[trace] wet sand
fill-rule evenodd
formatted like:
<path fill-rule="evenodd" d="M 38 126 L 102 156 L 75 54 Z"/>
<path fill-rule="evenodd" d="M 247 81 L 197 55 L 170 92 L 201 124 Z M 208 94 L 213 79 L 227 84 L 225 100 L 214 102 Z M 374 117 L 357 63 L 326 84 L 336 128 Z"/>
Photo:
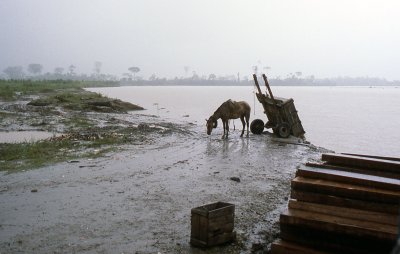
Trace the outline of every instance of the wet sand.
<path fill-rule="evenodd" d="M 233 131 L 228 139 L 221 140 L 222 129 L 218 128 L 210 137 L 205 134 L 204 127 L 187 123 L 177 125 L 173 132 L 164 133 L 149 132 L 151 142 L 130 145 L 121 152 L 113 152 L 102 158 L 66 162 L 34 170 L 10 174 L 2 172 L 0 178 L 0 253 L 159 253 L 263 253 L 279 231 L 278 221 L 280 212 L 286 207 L 290 189 L 290 180 L 294 177 L 296 166 L 308 160 L 319 159 L 321 151 L 312 146 L 288 144 L 276 141 L 272 135 L 251 135 L 247 138 L 239 138 L 240 130 Z M 205 250 L 190 246 L 190 210 L 195 207 L 217 201 L 222 201 L 235 204 L 235 229 L 238 238 L 235 243 Z M 138 124 L 150 118 L 134 116 L 132 121 Z M 232 181 L 230 177 L 238 177 L 240 182 Z M 155 117 L 152 121 L 163 121 Z"/>

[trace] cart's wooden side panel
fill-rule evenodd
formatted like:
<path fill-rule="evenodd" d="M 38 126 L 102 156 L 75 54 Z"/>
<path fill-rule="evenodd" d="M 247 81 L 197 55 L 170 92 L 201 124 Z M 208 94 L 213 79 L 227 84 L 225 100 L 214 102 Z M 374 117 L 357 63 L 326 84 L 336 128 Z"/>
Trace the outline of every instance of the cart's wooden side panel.
<path fill-rule="evenodd" d="M 291 134 L 294 136 L 299 137 L 305 134 L 305 132 L 302 125 L 296 109 L 294 103 L 294 101 L 295 100 L 291 99 L 282 105 L 282 110 L 281 115 L 284 120 L 291 126 Z"/>
<path fill-rule="evenodd" d="M 288 123 L 291 129 L 291 135 L 298 137 L 302 137 L 305 133 L 294 104 L 294 100 L 292 99 L 276 98 L 276 103 L 271 99 L 273 98 L 268 97 L 263 94 L 257 94 L 257 98 L 262 105 L 264 109 L 264 113 L 266 114 L 268 119 L 268 123 L 266 124 L 266 128 L 272 128 L 277 135 L 277 127 L 282 123 Z"/>

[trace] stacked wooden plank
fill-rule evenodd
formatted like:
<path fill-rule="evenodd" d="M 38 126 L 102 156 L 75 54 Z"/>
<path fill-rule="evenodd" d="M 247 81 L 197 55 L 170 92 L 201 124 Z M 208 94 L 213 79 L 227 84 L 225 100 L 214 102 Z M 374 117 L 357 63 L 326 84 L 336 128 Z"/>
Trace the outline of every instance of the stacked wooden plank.
<path fill-rule="evenodd" d="M 390 253 L 394 246 L 398 235 L 400 200 L 400 159 L 392 158 L 347 154 L 323 154 L 321 163 L 308 163 L 299 168 L 291 184 L 292 189 L 287 211 L 280 216 L 281 239 L 273 243 L 271 252 L 276 254 L 283 253 Z"/>

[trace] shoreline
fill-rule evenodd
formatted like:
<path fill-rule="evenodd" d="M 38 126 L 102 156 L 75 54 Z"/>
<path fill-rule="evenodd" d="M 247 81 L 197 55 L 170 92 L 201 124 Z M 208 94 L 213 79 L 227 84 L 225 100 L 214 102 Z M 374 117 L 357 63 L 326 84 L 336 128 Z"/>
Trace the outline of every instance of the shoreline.
<path fill-rule="evenodd" d="M 11 174 L 2 174 L 0 185 L 0 204 L 3 208 L 4 214 L 0 222 L 1 248 L 9 252 L 22 251 L 51 252 L 56 251 L 82 251 L 107 252 L 111 251 L 128 252 L 133 249 L 140 253 L 164 252 L 169 253 L 197 253 L 198 249 L 190 246 L 190 209 L 202 205 L 218 201 L 223 201 L 236 204 L 235 227 L 238 237 L 235 243 L 209 249 L 206 253 L 261 253 L 269 248 L 269 244 L 278 236 L 279 229 L 278 222 L 281 211 L 286 208 L 291 180 L 298 164 L 319 158 L 321 151 L 310 146 L 301 146 L 274 141 L 271 135 L 252 135 L 248 138 L 239 138 L 239 131 L 234 131 L 229 139 L 221 140 L 218 134 L 209 138 L 195 126 L 183 126 L 182 132 L 171 132 L 161 137 L 154 133 L 153 142 L 133 144 L 118 152 L 111 152 L 95 159 L 80 159 L 67 162 L 63 162 L 33 170 Z M 240 182 L 231 181 L 231 177 L 238 177 Z M 140 116 L 138 122 L 144 122 Z"/>
<path fill-rule="evenodd" d="M 90 125 L 71 125 L 78 129 L 67 137 L 53 139 L 53 143 L 71 141 L 66 148 L 61 148 L 61 160 L 36 165 L 37 169 L 29 168 L 11 172 L 2 171 L 0 181 L 0 203 L 2 210 L 0 221 L 0 248 L 7 252 L 83 252 L 129 252 L 134 249 L 138 253 L 199 253 L 199 249 L 190 246 L 190 209 L 217 201 L 223 201 L 235 204 L 235 229 L 238 237 L 235 243 L 209 249 L 206 253 L 263 253 L 278 236 L 279 228 L 279 214 L 286 208 L 292 179 L 298 165 L 309 160 L 317 160 L 324 150 L 311 145 L 299 145 L 281 142 L 268 133 L 240 138 L 240 130 L 232 131 L 229 139 L 221 140 L 219 132 L 207 137 L 202 127 L 195 124 L 170 122 L 158 117 L 134 112 L 123 114 L 115 113 L 83 112 Z M 34 107 L 10 106 L 21 123 L 34 122 L 42 117 L 41 113 L 56 112 L 53 119 L 38 127 L 65 129 L 68 125 L 63 125 L 65 119 L 75 116 L 74 111 L 45 110 L 41 107 L 36 117 L 26 112 Z M 65 155 L 67 149 L 75 149 L 70 158 Z M 239 183 L 230 178 L 240 179 Z M 104 144 L 104 139 L 111 140 Z M 92 145 L 100 142 L 98 147 Z M 15 165 L 21 164 L 15 160 Z"/>

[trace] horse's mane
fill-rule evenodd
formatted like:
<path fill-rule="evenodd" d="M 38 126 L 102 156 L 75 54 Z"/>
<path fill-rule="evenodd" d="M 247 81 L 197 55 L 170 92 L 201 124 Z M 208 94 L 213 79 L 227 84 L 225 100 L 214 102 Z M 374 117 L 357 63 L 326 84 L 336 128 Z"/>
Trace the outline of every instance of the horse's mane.
<path fill-rule="evenodd" d="M 226 107 L 228 103 L 233 103 L 235 102 L 230 99 L 221 104 L 218 108 L 214 113 L 214 115 L 218 113 L 219 113 L 219 111 L 223 110 L 224 107 Z"/>

